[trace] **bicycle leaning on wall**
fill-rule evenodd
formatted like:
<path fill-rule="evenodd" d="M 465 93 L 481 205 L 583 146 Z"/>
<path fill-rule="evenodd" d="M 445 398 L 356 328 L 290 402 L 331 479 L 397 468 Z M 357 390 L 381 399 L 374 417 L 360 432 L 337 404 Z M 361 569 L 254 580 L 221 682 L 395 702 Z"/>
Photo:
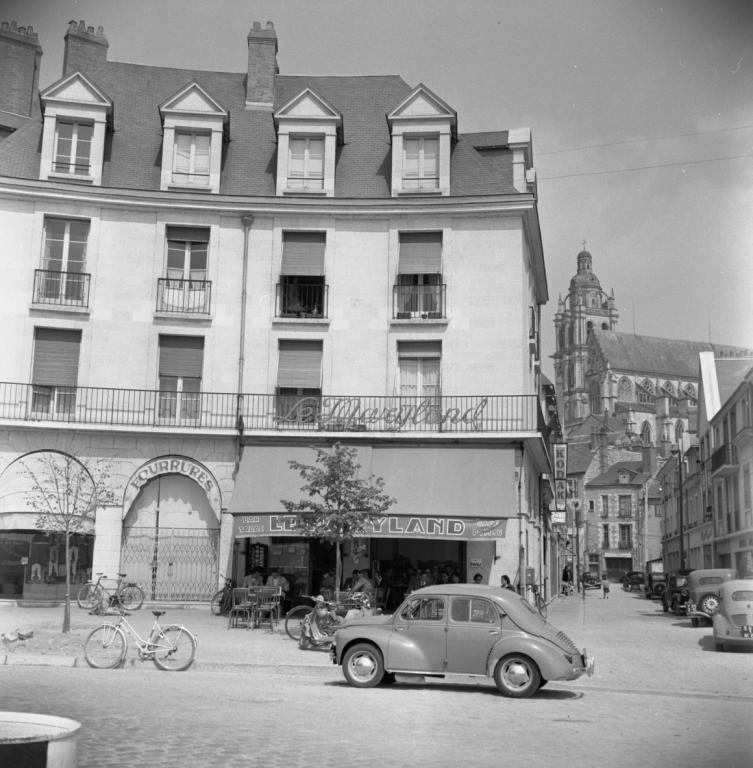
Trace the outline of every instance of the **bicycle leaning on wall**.
<path fill-rule="evenodd" d="M 95 582 L 89 582 L 83 585 L 77 594 L 77 603 L 80 608 L 91 610 L 98 608 L 119 607 L 129 611 L 138 610 L 143 604 L 146 595 L 139 585 L 134 582 L 124 582 L 126 573 L 117 573 L 118 578 L 115 587 L 109 587 L 104 583 L 108 576 L 101 572 L 96 574 L 98 578 Z"/>
<path fill-rule="evenodd" d="M 197 646 L 197 637 L 183 625 L 161 626 L 158 618 L 164 615 L 165 611 L 154 610 L 155 621 L 147 637 L 143 639 L 126 618 L 130 613 L 121 609 L 117 623 L 105 623 L 95 629 L 89 634 L 84 643 L 84 653 L 87 663 L 94 668 L 109 669 L 120 667 L 124 664 L 127 658 L 129 638 L 133 639 L 140 661 L 152 660 L 158 668 L 167 671 L 181 671 L 186 669 L 194 662 Z"/>

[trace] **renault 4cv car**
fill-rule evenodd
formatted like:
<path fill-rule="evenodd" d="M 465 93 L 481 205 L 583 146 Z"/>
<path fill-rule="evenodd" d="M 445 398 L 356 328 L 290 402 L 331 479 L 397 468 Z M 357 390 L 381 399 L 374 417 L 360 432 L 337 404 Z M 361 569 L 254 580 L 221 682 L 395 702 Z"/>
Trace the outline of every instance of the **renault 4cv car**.
<path fill-rule="evenodd" d="M 492 678 L 502 695 L 517 698 L 529 697 L 550 680 L 574 680 L 584 674 L 593 675 L 594 660 L 578 648 L 567 635 L 550 624 L 524 599 L 513 591 L 484 585 L 445 584 L 426 587 L 412 592 L 392 615 L 355 618 L 338 627 L 330 653 L 333 663 L 341 665 L 345 679 L 353 686 L 367 688 L 394 681 L 396 674 L 421 679 L 429 677 L 450 680 L 456 675 Z"/>
<path fill-rule="evenodd" d="M 753 649 L 753 579 L 736 579 L 723 582 L 720 587 L 720 595 L 719 604 L 712 618 L 714 647 L 718 651 L 734 648 L 744 648 Z"/>
<path fill-rule="evenodd" d="M 688 600 L 687 605 L 687 614 L 691 619 L 691 624 L 695 627 L 699 626 L 701 621 L 710 621 L 719 604 L 720 585 L 724 582 L 737 578 L 737 572 L 733 569 L 698 569 L 691 572 L 687 577 Z"/>

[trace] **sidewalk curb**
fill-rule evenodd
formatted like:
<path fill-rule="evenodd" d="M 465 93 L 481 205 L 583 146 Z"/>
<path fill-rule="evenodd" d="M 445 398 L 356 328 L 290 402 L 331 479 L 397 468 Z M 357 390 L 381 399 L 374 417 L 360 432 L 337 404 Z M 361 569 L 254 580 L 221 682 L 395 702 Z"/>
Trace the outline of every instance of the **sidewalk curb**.
<path fill-rule="evenodd" d="M 59 656 L 52 656 L 24 654 L 19 655 L 15 654 L 7 654 L 0 665 L 13 666 L 44 666 L 67 667 L 77 667 L 77 657 Z"/>

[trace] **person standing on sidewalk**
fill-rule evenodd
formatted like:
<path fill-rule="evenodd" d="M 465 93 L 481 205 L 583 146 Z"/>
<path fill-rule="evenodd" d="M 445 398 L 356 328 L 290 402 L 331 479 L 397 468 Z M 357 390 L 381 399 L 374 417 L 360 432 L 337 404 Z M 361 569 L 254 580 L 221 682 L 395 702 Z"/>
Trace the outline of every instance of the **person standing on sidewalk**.
<path fill-rule="evenodd" d="M 607 572 L 602 573 L 602 578 L 601 582 L 603 594 L 603 599 L 608 599 L 610 592 L 610 585 L 607 576 Z"/>

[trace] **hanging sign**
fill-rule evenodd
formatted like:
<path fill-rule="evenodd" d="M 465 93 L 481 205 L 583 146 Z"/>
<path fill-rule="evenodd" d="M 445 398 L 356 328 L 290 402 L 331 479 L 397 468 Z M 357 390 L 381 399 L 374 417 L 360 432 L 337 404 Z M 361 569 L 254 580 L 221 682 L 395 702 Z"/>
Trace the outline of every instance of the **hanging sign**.
<path fill-rule="evenodd" d="M 558 512 L 565 511 L 567 498 L 567 443 L 553 443 L 554 465 L 555 491 L 555 507 Z"/>

